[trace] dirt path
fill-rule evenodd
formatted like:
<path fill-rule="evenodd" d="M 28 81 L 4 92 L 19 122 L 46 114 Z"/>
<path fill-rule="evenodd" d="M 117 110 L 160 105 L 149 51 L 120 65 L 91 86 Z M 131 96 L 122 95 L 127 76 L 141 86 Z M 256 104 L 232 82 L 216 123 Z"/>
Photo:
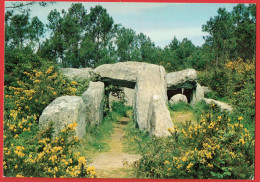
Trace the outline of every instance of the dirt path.
<path fill-rule="evenodd" d="M 96 154 L 92 159 L 93 161 L 92 165 L 96 168 L 97 176 L 99 178 L 131 178 L 132 173 L 132 166 L 130 166 L 142 156 L 135 154 L 128 154 L 123 152 L 123 145 L 122 141 L 125 134 L 124 128 L 129 120 L 129 118 L 125 117 L 124 117 L 120 119 L 119 123 L 115 123 L 114 125 L 115 125 L 114 131 L 111 137 L 107 142 L 108 142 L 111 148 L 109 152 L 104 152 Z"/>

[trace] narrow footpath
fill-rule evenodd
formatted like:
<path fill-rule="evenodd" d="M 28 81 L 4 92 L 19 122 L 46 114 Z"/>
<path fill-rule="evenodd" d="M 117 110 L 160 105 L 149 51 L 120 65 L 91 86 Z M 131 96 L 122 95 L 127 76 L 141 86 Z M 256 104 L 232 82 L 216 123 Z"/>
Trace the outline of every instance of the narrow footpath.
<path fill-rule="evenodd" d="M 124 117 L 119 119 L 118 123 L 114 123 L 114 131 L 110 139 L 106 142 L 108 142 L 111 148 L 110 151 L 106 152 L 98 153 L 92 158 L 93 162 L 94 163 L 90 164 L 96 168 L 97 177 L 100 178 L 131 178 L 133 175 L 133 170 L 132 165 L 135 161 L 139 160 L 141 156 L 137 154 L 128 154 L 123 152 L 123 141 L 122 141 L 125 134 L 124 127 L 125 129 L 127 122 L 131 119 L 127 117 Z"/>

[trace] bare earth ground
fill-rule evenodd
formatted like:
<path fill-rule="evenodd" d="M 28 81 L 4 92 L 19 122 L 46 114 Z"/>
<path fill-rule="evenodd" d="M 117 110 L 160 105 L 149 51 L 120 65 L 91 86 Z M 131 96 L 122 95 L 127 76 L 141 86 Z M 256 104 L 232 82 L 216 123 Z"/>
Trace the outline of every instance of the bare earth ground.
<path fill-rule="evenodd" d="M 107 140 L 111 148 L 110 150 L 111 151 L 98 153 L 92 157 L 93 163 L 90 165 L 93 165 L 96 169 L 98 179 L 99 178 L 131 178 L 132 176 L 132 165 L 135 161 L 139 160 L 141 156 L 137 154 L 128 154 L 123 152 L 123 145 L 122 140 L 125 134 L 124 129 L 125 125 L 129 120 L 129 118 L 121 118 L 120 120 L 120 124 L 115 124 L 114 132 L 109 140 Z"/>

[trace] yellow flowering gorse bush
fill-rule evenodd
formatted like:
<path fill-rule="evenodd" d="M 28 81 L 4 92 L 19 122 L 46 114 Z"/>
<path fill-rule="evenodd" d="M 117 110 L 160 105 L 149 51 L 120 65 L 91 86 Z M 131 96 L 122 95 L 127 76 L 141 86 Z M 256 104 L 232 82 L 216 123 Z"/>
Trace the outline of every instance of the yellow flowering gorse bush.
<path fill-rule="evenodd" d="M 181 127 L 170 128 L 168 129 L 171 134 L 171 136 L 165 139 L 161 138 L 153 138 L 152 143 L 149 143 L 142 147 L 143 151 L 142 158 L 138 164 L 136 171 L 138 175 L 150 178 L 187 178 L 212 179 L 216 178 L 247 179 L 252 177 L 254 173 L 254 138 L 250 136 L 249 130 L 242 125 L 243 117 L 238 117 L 235 121 L 231 121 L 225 114 L 216 116 L 211 114 L 201 115 L 200 123 L 192 125 L 191 122 L 187 122 Z"/>
<path fill-rule="evenodd" d="M 64 128 L 57 136 L 53 136 L 53 129 L 51 124 L 46 128 L 40 131 L 39 132 L 38 120 L 39 116 L 45 107 L 53 100 L 59 96 L 64 95 L 74 95 L 77 90 L 75 87 L 77 82 L 70 82 L 64 79 L 62 75 L 58 74 L 53 66 L 51 66 L 45 70 L 34 70 L 31 72 L 25 71 L 23 72 L 24 76 L 22 80 L 17 81 L 17 86 L 5 86 L 5 106 L 4 129 L 4 176 L 29 177 L 89 177 L 93 178 L 96 177 L 95 170 L 94 168 L 88 165 L 87 159 L 75 150 L 80 141 L 78 137 L 75 134 L 75 127 L 77 127 L 77 123 L 72 123 L 64 127 Z"/>

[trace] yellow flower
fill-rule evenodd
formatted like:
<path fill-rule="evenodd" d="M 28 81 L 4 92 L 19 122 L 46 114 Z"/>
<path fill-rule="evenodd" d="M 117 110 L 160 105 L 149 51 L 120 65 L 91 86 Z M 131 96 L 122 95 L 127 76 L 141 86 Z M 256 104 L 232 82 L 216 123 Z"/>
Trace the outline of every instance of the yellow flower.
<path fill-rule="evenodd" d="M 208 163 L 208 166 L 212 168 L 213 166 L 213 164 Z"/>
<path fill-rule="evenodd" d="M 243 138 L 239 140 L 239 144 L 240 142 L 243 146 L 245 143 L 245 142 Z"/>
<path fill-rule="evenodd" d="M 170 162 L 166 160 L 165 160 L 164 164 L 170 164 Z"/>
<path fill-rule="evenodd" d="M 182 160 L 184 163 L 187 159 L 187 157 L 183 157 Z"/>
<path fill-rule="evenodd" d="M 244 117 L 239 117 L 238 119 L 239 121 L 244 119 L 242 118 Z"/>
<path fill-rule="evenodd" d="M 17 177 L 24 177 L 24 176 L 18 173 L 16 176 Z"/>
<path fill-rule="evenodd" d="M 193 165 L 193 163 L 189 163 L 189 166 L 188 164 L 187 169 L 190 169 Z"/>
<path fill-rule="evenodd" d="M 48 74 L 52 72 L 54 67 L 52 66 L 50 66 L 46 71 L 45 73 Z"/>
<path fill-rule="evenodd" d="M 75 81 L 71 81 L 71 85 L 77 85 L 79 84 Z"/>
<path fill-rule="evenodd" d="M 86 160 L 85 157 L 81 156 L 83 157 L 79 157 L 78 160 L 79 165 L 83 164 L 84 166 L 86 164 Z"/>
<path fill-rule="evenodd" d="M 40 82 L 38 79 L 33 82 L 34 83 L 36 84 Z"/>
<path fill-rule="evenodd" d="M 19 168 L 18 167 L 17 163 L 15 166 L 15 169 Z"/>

